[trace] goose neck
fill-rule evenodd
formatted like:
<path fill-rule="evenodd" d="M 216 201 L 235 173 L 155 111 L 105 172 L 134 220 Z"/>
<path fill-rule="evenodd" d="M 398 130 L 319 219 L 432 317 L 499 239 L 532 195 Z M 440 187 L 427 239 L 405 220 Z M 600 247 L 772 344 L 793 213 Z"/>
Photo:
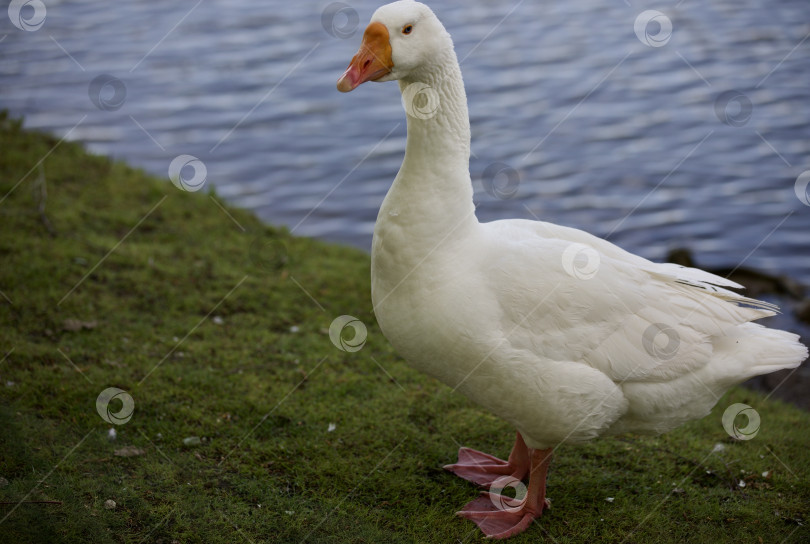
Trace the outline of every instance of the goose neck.
<path fill-rule="evenodd" d="M 404 167 L 428 166 L 434 172 L 466 173 L 468 178 L 470 143 L 470 128 L 466 97 L 460 69 L 453 51 L 441 59 L 399 81 L 403 105 L 407 115 L 407 130 L 408 134 Z"/>

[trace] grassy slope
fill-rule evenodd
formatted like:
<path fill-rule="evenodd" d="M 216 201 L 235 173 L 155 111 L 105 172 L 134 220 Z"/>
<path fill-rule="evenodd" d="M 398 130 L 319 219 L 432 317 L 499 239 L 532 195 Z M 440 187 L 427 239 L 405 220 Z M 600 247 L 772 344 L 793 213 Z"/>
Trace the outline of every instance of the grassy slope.
<path fill-rule="evenodd" d="M 461 443 L 506 456 L 513 430 L 439 384 L 409 369 L 384 340 L 370 311 L 367 254 L 290 235 L 262 224 L 246 211 L 228 209 L 243 231 L 219 208 L 212 195 L 185 193 L 124 165 L 88 155 L 77 145 L 62 143 L 35 169 L 36 163 L 58 144 L 54 138 L 20 130 L 19 124 L 2 117 L 0 124 L 0 198 L 12 191 L 0 206 L 0 291 L 0 337 L 0 391 L 0 474 L 9 484 L 0 487 L 0 540 L 11 542 L 480 542 L 475 526 L 452 515 L 477 494 L 474 487 L 440 470 Z M 735 390 L 706 418 L 663 437 L 604 440 L 582 447 L 561 447 L 553 466 L 548 489 L 555 508 L 515 542 L 620 542 L 801 542 L 810 534 L 799 522 L 810 514 L 808 414 L 744 390 Z M 113 442 L 95 408 L 97 394 L 111 385 L 131 392 L 135 413 Z M 762 428 L 754 441 L 732 442 L 720 426 L 721 411 L 732 402 L 748 402 L 762 415 Z M 332 320 L 343 313 L 358 317 L 368 326 L 368 343 L 358 353 L 341 352 L 332 345 L 326 332 Z M 144 455 L 120 458 L 113 453 L 126 444 L 143 448 Z M 39 211 L 43 182 L 47 188 L 45 213 L 56 235 L 51 236 Z M 71 330 L 70 319 L 97 323 L 81 330 Z M 184 437 L 204 437 L 199 446 L 183 446 Z M 106 499 L 117 501 L 116 509 L 104 509 Z M 62 504 L 16 503 L 22 499 Z M 717 442 L 725 445 L 724 451 L 711 453 Z M 747 487 L 734 485 L 743 476 Z"/>

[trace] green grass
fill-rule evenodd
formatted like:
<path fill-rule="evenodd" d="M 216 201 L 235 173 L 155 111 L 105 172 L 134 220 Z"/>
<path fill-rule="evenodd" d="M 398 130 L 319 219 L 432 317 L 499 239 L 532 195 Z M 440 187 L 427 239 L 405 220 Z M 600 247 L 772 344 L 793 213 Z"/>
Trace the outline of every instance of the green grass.
<path fill-rule="evenodd" d="M 477 494 L 475 487 L 443 471 L 461 443 L 506 457 L 513 438 L 512 429 L 433 380 L 414 372 L 396 355 L 381 334 L 370 310 L 368 255 L 352 249 L 290 236 L 285 230 L 261 224 L 251 213 L 222 206 L 213 194 L 186 193 L 123 164 L 87 154 L 80 146 L 20 129 L 20 123 L 1 116 L 0 125 L 0 369 L 0 478 L 0 539 L 4 542 L 161 542 L 165 543 L 314 542 L 482 542 L 475 525 L 452 515 Z M 514 542 L 802 542 L 810 537 L 805 521 L 810 513 L 809 414 L 739 388 L 720 401 L 711 416 L 659 438 L 626 437 L 558 449 L 548 483 L 553 509 Z M 752 405 L 762 416 L 761 432 L 751 441 L 730 440 L 719 423 L 723 409 L 735 401 Z M 117 439 L 106 437 L 111 426 L 96 413 L 96 396 L 112 385 L 130 392 L 136 408 L 129 422 L 116 426 Z M 358 352 L 339 351 L 327 335 L 334 317 L 354 315 L 368 327 L 367 344 Z M 141 447 L 143 455 L 122 458 L 114 453 L 125 446 Z M 184 438 L 201 437 L 200 445 L 185 446 Z"/>

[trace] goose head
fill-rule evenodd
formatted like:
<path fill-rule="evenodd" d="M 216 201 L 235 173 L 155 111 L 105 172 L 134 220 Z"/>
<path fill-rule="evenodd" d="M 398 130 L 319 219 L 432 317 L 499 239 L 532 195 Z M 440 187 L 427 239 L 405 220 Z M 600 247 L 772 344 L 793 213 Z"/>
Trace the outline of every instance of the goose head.
<path fill-rule="evenodd" d="M 337 83 L 337 90 L 347 93 L 366 81 L 393 81 L 407 78 L 442 57 L 441 53 L 452 50 L 452 42 L 449 35 L 433 12 L 424 4 L 411 0 L 403 0 L 382 6 L 376 10 L 364 32 L 362 42 L 358 51 Z"/>

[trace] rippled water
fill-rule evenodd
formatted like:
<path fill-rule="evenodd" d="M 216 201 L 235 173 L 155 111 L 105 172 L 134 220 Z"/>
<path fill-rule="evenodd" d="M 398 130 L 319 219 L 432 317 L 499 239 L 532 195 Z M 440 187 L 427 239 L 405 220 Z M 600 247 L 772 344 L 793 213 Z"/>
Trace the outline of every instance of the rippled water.
<path fill-rule="evenodd" d="M 796 178 L 810 167 L 810 11 L 807 0 L 640 2 L 636 0 L 496 1 L 431 2 L 453 36 L 467 85 L 473 133 L 471 164 L 480 218 L 534 217 L 586 229 L 648 258 L 663 259 L 670 247 L 689 246 L 703 265 L 732 266 L 739 264 L 791 275 L 810 285 L 810 209 L 795 193 Z M 367 84 L 347 96 L 337 93 L 334 84 L 359 44 L 362 29 L 378 2 L 351 0 L 330 26 L 322 15 L 329 2 L 179 0 L 172 2 L 48 2 L 45 20 L 37 31 L 20 31 L 0 12 L 0 106 L 25 117 L 25 125 L 86 142 L 93 151 L 121 158 L 164 177 L 174 156 L 195 155 L 207 166 L 207 182 L 230 202 L 253 209 L 269 222 L 289 225 L 297 233 L 369 247 L 377 210 L 399 166 L 406 142 L 404 117 L 396 84 Z M 671 22 L 671 38 L 659 48 L 645 45 L 634 31 L 634 20 L 647 9 L 661 10 Z M 497 161 L 517 170 L 519 181 L 513 198 L 500 199 L 484 190 L 480 174 Z M 91 81 L 104 73 L 123 82 L 116 97 L 110 85 L 90 100 Z M 647 25 L 647 40 L 662 39 L 669 31 L 661 18 Z M 22 14 L 30 20 L 34 13 L 30 6 Z"/>

